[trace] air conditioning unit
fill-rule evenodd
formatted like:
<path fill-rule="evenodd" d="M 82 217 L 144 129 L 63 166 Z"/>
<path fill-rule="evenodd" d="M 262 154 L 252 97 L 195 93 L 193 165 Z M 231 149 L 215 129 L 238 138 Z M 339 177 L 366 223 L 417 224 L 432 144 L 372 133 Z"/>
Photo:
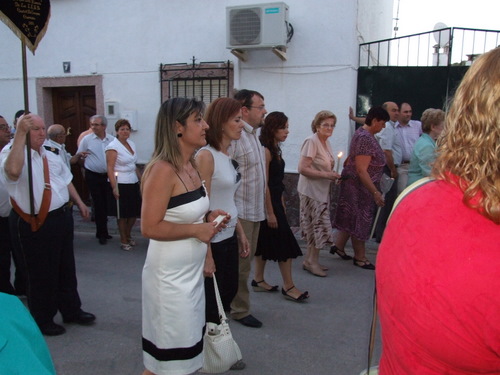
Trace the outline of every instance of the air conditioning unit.
<path fill-rule="evenodd" d="M 226 7 L 226 48 L 231 49 L 249 49 L 281 47 L 286 47 L 288 36 L 288 5 L 281 2 L 241 6 Z"/>

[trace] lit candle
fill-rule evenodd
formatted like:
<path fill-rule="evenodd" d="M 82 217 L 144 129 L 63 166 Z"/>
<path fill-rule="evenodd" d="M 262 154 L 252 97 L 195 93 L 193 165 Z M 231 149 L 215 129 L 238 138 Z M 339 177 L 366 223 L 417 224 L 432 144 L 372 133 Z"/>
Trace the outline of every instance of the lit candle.
<path fill-rule="evenodd" d="M 120 197 L 116 198 L 117 208 L 117 219 L 120 219 L 120 209 L 119 198 Z M 115 172 L 116 186 L 116 191 L 119 196 L 118 176 L 118 172 Z"/>
<path fill-rule="evenodd" d="M 340 161 L 341 158 L 343 154 L 343 152 L 339 152 L 337 156 L 337 162 L 336 173 L 339 173 Z"/>

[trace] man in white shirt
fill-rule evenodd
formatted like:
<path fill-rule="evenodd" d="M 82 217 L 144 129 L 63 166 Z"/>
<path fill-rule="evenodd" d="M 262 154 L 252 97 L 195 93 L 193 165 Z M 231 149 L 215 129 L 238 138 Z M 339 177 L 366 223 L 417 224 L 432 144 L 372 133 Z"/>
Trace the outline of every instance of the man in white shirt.
<path fill-rule="evenodd" d="M 239 280 L 238 291 L 231 304 L 231 317 L 245 326 L 256 328 L 260 328 L 263 324 L 250 313 L 250 298 L 248 286 L 248 279 L 251 269 L 251 265 L 257 246 L 260 226 L 260 222 L 265 220 L 265 156 L 264 149 L 259 140 L 257 130 L 262 125 L 267 112 L 265 108 L 264 97 L 258 92 L 244 89 L 237 92 L 233 98 L 242 103 L 242 119 L 245 124 L 240 140 L 233 142 L 228 150 L 229 154 L 239 165 L 242 181 L 235 195 L 235 201 L 238 211 L 238 216 L 250 245 L 250 256 L 239 260 Z"/>
<path fill-rule="evenodd" d="M 12 147 L 2 150 L 0 175 L 7 189 L 13 205 L 9 218 L 11 230 L 16 234 L 12 244 L 21 255 L 26 266 L 28 304 L 30 311 L 43 334 L 48 335 L 59 335 L 64 333 L 66 329 L 52 320 L 59 310 L 65 323 L 90 324 L 95 320 L 95 316 L 82 310 L 78 292 L 73 249 L 73 231 L 74 227 L 70 199 L 77 205 L 83 218 L 88 218 L 88 210 L 71 182 L 72 178 L 71 172 L 58 156 L 45 150 L 42 146 L 45 140 L 45 125 L 42 119 L 34 114 L 27 114 L 19 119 Z M 26 148 L 26 137 L 29 133 L 30 138 L 31 182 L 30 183 L 28 162 Z M 32 199 L 30 192 L 31 185 Z"/>
<path fill-rule="evenodd" d="M 400 138 L 395 129 L 396 122 L 398 121 L 399 115 L 399 106 L 394 102 L 388 101 L 381 106 L 389 113 L 390 119 L 386 124 L 385 128 L 375 136 L 384 152 L 386 159 L 386 163 L 384 170 L 385 178 L 393 178 L 394 181 L 390 189 L 385 196 L 385 204 L 380 211 L 380 215 L 376 224 L 376 229 L 375 233 L 377 242 L 380 242 L 385 228 L 388 217 L 392 209 L 395 200 L 398 194 L 397 191 L 397 182 L 398 176 L 397 167 L 401 164 L 402 158 L 402 150 Z"/>
<path fill-rule="evenodd" d="M 412 114 L 412 108 L 410 104 L 406 103 L 402 103 L 400 109 L 399 121 L 395 124 L 396 133 L 399 135 L 402 149 L 402 160 L 397 169 L 398 175 L 398 195 L 407 187 L 409 165 L 414 145 L 418 139 L 422 134 L 422 126 L 420 121 L 411 120 Z"/>
<path fill-rule="evenodd" d="M 86 152 L 87 154 L 84 161 L 85 179 L 94 204 L 94 214 L 96 226 L 96 237 L 101 245 L 105 245 L 108 239 L 113 238 L 108 234 L 107 221 L 108 197 L 112 197 L 111 188 L 108 180 L 105 150 L 106 146 L 115 138 L 106 132 L 107 122 L 106 117 L 99 115 L 95 115 L 90 118 L 90 123 L 93 133 L 83 137 L 76 154 Z"/>

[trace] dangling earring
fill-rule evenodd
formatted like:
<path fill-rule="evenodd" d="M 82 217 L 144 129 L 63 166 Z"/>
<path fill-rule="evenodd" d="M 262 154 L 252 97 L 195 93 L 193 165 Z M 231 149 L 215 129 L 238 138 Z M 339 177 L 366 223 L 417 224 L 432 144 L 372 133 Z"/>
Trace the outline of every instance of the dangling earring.
<path fill-rule="evenodd" d="M 182 133 L 177 133 L 177 137 L 179 138 L 182 137 Z"/>

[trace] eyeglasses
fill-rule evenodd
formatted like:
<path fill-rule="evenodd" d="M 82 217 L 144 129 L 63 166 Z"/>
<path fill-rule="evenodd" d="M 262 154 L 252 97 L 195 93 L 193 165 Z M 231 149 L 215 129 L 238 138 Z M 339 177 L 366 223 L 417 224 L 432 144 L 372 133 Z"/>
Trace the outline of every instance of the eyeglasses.
<path fill-rule="evenodd" d="M 1 126 L 0 124 L 0 130 L 10 132 L 10 127 L 11 126 L 2 124 Z"/>
<path fill-rule="evenodd" d="M 96 126 L 105 126 L 103 124 L 93 123 L 92 123 L 89 125 L 93 127 Z"/>
<path fill-rule="evenodd" d="M 262 111 L 263 110 L 265 109 L 265 105 L 260 105 L 262 106 L 245 106 L 248 108 L 256 108 Z"/>
<path fill-rule="evenodd" d="M 335 127 L 335 125 L 331 125 L 326 123 L 322 123 L 324 124 L 320 124 L 320 127 L 325 128 L 329 128 L 334 129 Z"/>
<path fill-rule="evenodd" d="M 239 171 L 239 164 L 236 160 L 232 159 L 231 158 L 231 162 L 234 168 L 237 173 L 236 175 L 236 179 L 235 183 L 238 183 L 241 179 L 241 173 Z"/>

